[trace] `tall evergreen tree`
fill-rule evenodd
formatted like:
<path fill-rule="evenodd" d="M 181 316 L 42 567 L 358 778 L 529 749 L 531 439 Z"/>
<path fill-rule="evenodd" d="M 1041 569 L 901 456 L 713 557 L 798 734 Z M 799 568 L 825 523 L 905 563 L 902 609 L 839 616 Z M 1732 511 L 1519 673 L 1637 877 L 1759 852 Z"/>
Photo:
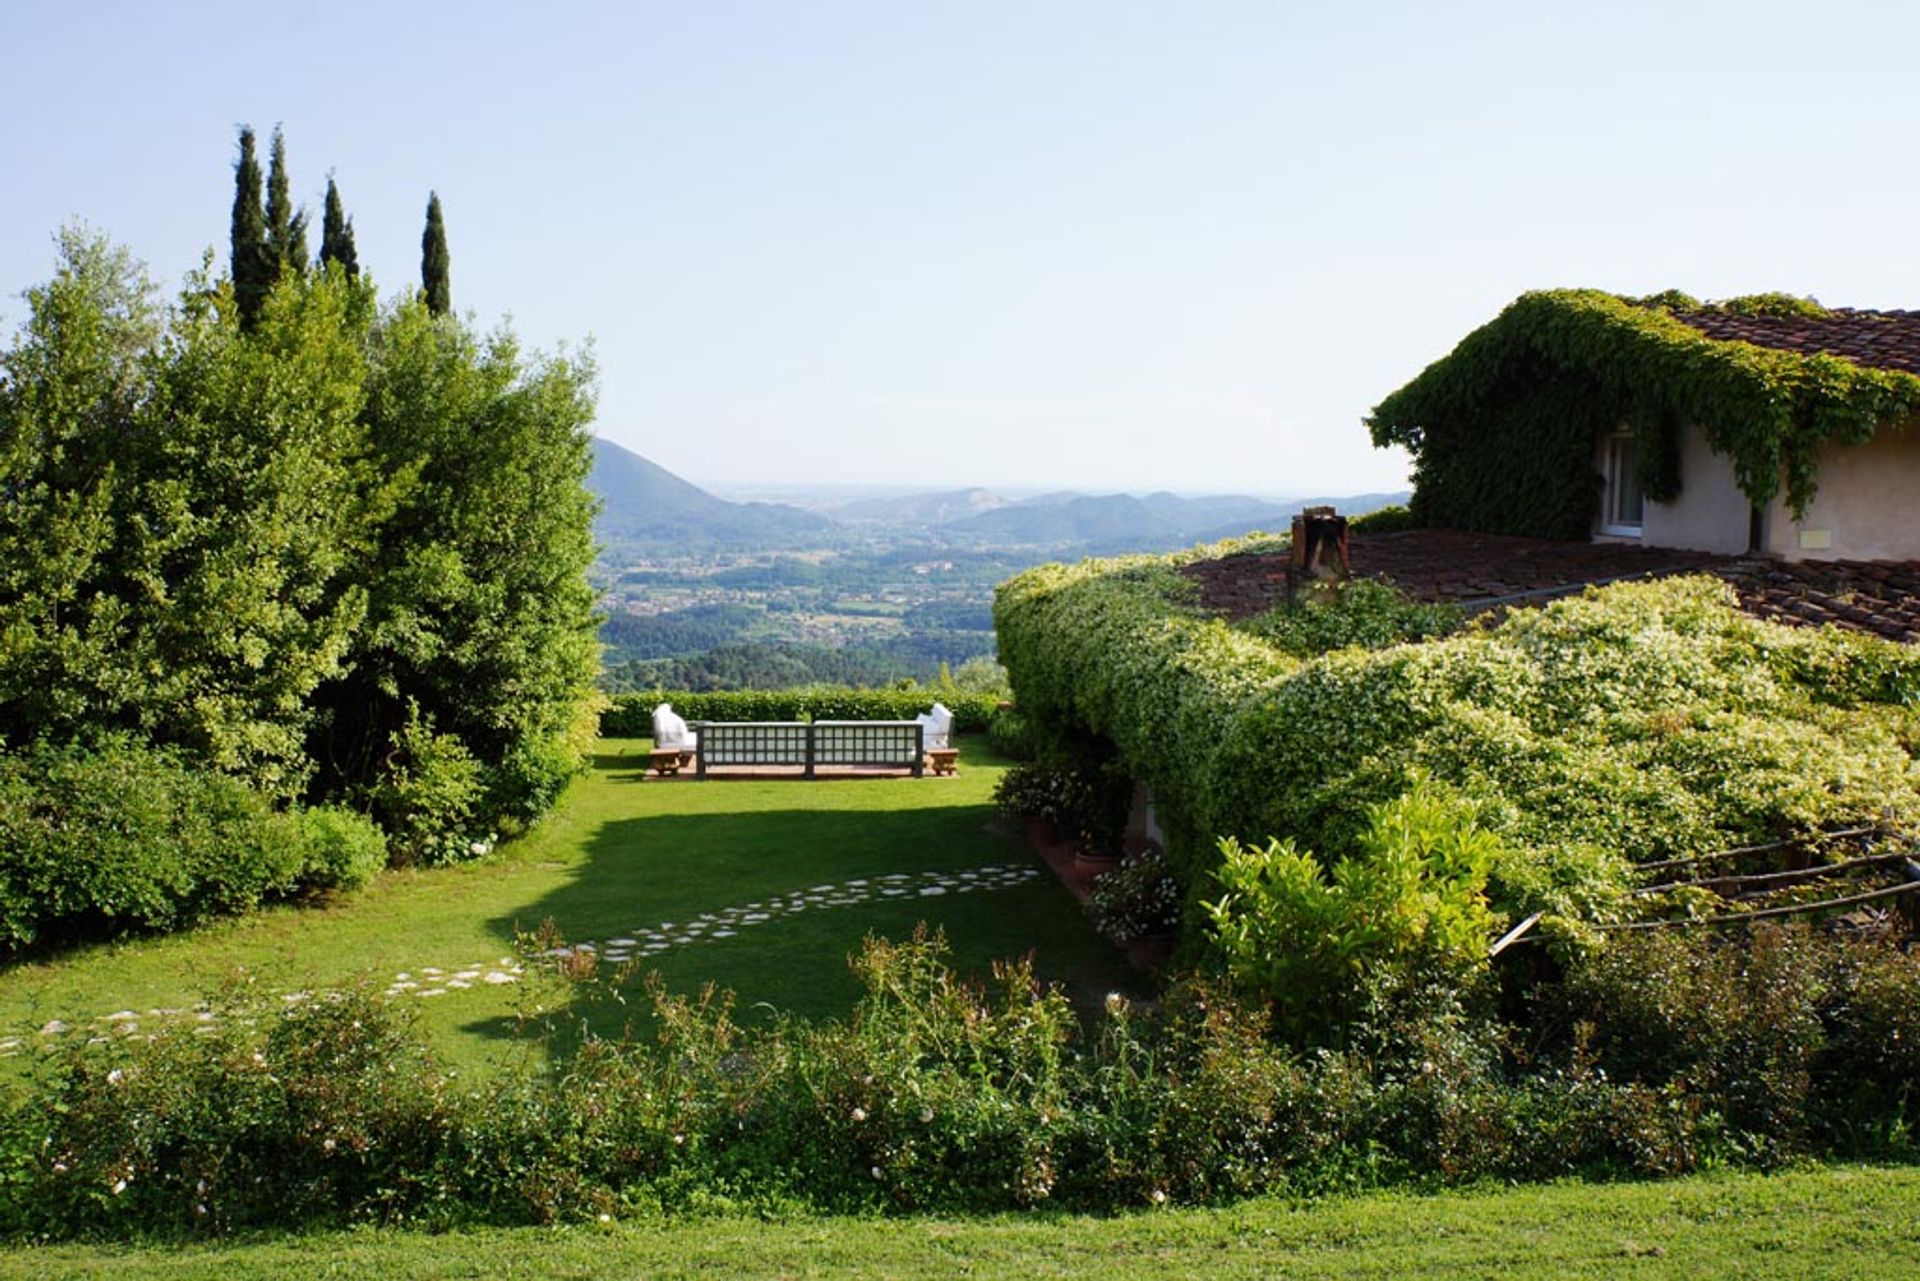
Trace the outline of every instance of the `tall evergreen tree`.
<path fill-rule="evenodd" d="M 230 231 L 230 270 L 242 330 L 252 330 L 276 275 L 274 252 L 269 242 L 267 222 L 262 205 L 262 177 L 255 150 L 255 135 L 251 127 L 242 126 L 239 137 L 240 155 L 235 165 L 235 192 Z"/>
<path fill-rule="evenodd" d="M 319 261 L 323 267 L 330 262 L 340 263 L 350 279 L 357 276 L 357 253 L 351 220 L 345 215 L 339 192 L 333 178 L 329 176 L 325 200 Z"/>
<path fill-rule="evenodd" d="M 265 207 L 268 243 L 278 269 L 304 273 L 308 256 L 306 238 L 307 216 L 304 210 L 295 210 L 290 195 L 286 164 L 284 136 L 276 125 L 271 142 Z"/>
<path fill-rule="evenodd" d="M 441 206 L 436 193 L 430 193 L 422 242 L 422 274 L 426 305 L 431 313 L 438 316 L 450 314 L 451 309 L 449 269 L 450 263 Z"/>

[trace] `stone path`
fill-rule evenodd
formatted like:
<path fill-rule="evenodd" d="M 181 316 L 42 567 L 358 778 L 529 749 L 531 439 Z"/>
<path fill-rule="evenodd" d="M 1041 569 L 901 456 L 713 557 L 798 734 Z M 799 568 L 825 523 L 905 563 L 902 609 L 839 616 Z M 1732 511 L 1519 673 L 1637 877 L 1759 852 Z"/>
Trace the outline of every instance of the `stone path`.
<path fill-rule="evenodd" d="M 948 871 L 888 874 L 808 887 L 677 921 L 635 927 L 623 934 L 602 940 L 586 940 L 550 949 L 535 960 L 559 961 L 583 953 L 615 965 L 655 957 L 673 948 L 735 937 L 745 931 L 807 912 L 889 901 L 911 901 L 1010 888 L 1042 879 L 1044 869 L 1031 863 L 1008 863 Z M 45 1045 L 70 1033 L 86 1031 L 92 1043 L 139 1034 L 142 1024 L 191 1022 L 197 1031 L 212 1032 L 217 1025 L 216 1013 L 204 1005 L 190 1008 L 125 1009 L 77 1026 L 56 1018 L 47 1021 L 34 1036 L 0 1037 L 0 1057 L 15 1056 L 35 1043 Z M 424 966 L 397 974 L 384 990 L 389 997 L 435 998 L 460 990 L 517 983 L 525 974 L 525 962 L 503 956 L 491 964 L 475 962 L 455 967 Z M 283 993 L 281 1001 L 289 1006 L 314 998 L 312 991 Z"/>

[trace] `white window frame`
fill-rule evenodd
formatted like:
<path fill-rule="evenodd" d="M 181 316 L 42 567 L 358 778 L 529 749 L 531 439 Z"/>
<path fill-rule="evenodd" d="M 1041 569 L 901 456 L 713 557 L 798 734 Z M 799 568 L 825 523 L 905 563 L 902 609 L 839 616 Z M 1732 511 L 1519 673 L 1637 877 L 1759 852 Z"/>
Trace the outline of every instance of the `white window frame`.
<path fill-rule="evenodd" d="M 1605 489 L 1603 496 L 1601 532 L 1610 536 L 1639 538 L 1644 536 L 1645 502 L 1644 489 L 1639 485 L 1633 440 L 1630 434 L 1622 432 L 1609 436 L 1605 443 L 1604 466 Z M 1623 494 L 1622 471 L 1633 474 L 1636 489 L 1640 490 L 1640 520 L 1633 522 L 1622 519 L 1620 507 Z"/>

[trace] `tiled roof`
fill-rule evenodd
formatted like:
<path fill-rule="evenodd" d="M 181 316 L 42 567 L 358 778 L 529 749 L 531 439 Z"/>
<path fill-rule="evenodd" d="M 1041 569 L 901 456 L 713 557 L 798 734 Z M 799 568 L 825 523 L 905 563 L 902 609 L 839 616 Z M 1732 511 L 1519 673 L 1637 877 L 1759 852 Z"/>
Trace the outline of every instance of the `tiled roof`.
<path fill-rule="evenodd" d="M 1920 311 L 1882 311 L 1836 308 L 1821 316 L 1744 314 L 1715 310 L 1673 312 L 1674 318 L 1715 340 L 1747 342 L 1758 346 L 1808 354 L 1825 353 L 1841 357 L 1863 366 L 1897 370 L 1920 375 Z"/>
<path fill-rule="evenodd" d="M 1616 544 L 1563 542 L 1449 530 L 1417 530 L 1385 535 L 1355 535 L 1350 542 L 1353 575 L 1388 579 L 1417 599 L 1457 603 L 1470 610 L 1539 604 L 1592 583 L 1687 573 L 1711 573 L 1734 587 L 1743 609 L 1754 616 L 1789 625 L 1832 625 L 1920 644 L 1920 562 L 1782 562 Z M 1182 572 L 1199 583 L 1203 605 L 1239 619 L 1262 612 L 1285 599 L 1287 554 L 1240 555 L 1186 565 Z"/>

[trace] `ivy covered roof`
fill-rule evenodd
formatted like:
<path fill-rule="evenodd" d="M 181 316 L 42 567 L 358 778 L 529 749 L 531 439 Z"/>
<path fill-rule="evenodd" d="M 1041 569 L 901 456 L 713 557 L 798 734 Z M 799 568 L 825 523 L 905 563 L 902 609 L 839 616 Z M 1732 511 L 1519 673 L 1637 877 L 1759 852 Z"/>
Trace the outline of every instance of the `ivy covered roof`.
<path fill-rule="evenodd" d="M 1816 458 L 1823 446 L 1860 444 L 1888 426 L 1905 426 L 1920 418 L 1920 312 L 1834 309 L 1779 293 L 1707 303 L 1675 291 L 1636 299 L 1589 289 L 1526 293 L 1374 409 L 1367 422 L 1376 446 L 1404 446 L 1415 456 L 1415 514 L 1429 524 L 1552 537 L 1582 537 L 1590 525 L 1596 490 L 1591 458 L 1596 432 L 1631 428 L 1649 497 L 1668 502 L 1681 490 L 1676 443 L 1681 426 L 1697 426 L 1732 464 L 1741 489 L 1757 504 L 1782 494 L 1796 515 L 1804 512 L 1816 488 Z"/>

